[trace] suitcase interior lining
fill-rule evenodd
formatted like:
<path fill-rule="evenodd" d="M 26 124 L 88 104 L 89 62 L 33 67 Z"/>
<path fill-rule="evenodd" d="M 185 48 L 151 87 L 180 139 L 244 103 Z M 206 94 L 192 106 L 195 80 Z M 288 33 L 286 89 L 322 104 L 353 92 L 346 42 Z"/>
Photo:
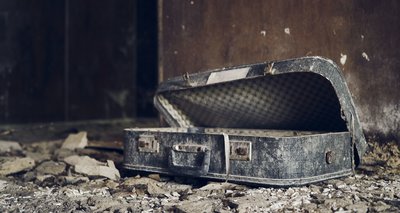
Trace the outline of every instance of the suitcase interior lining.
<path fill-rule="evenodd" d="M 329 80 L 318 74 L 305 72 L 294 72 L 274 75 L 270 75 L 201 86 L 178 90 L 172 90 L 159 93 L 156 97 L 166 112 L 182 127 L 236 128 L 241 129 L 273 129 L 294 131 L 292 130 L 304 131 L 335 132 L 348 131 L 345 122 L 341 116 L 341 107 L 336 93 Z"/>

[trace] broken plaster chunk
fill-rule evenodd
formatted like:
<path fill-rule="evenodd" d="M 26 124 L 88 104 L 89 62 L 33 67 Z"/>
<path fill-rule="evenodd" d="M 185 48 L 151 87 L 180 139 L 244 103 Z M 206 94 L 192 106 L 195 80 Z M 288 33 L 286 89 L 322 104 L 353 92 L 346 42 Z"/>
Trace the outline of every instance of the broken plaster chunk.
<path fill-rule="evenodd" d="M 87 177 L 77 176 L 79 177 L 71 176 L 61 176 L 63 177 L 59 177 L 60 181 L 65 183 L 68 184 L 76 184 L 85 182 L 89 182 L 89 178 Z"/>
<path fill-rule="evenodd" d="M 116 169 L 114 162 L 110 160 L 107 160 L 107 164 L 96 160 L 87 156 L 80 156 L 74 155 L 68 157 L 64 159 L 64 162 L 74 167 L 75 172 L 86 175 L 91 176 L 99 176 L 108 178 L 112 180 L 117 180 L 120 178 L 120 174 L 118 169 Z"/>
<path fill-rule="evenodd" d="M 6 141 L 0 140 L 0 153 L 4 153 L 14 151 L 21 151 L 22 149 L 19 143 L 14 141 Z"/>
<path fill-rule="evenodd" d="M 4 176 L 17 173 L 19 172 L 26 171 L 31 169 L 35 166 L 35 162 L 32 158 L 28 157 L 24 157 L 26 158 L 4 158 L 0 159 L 0 176 Z"/>
<path fill-rule="evenodd" d="M 54 154 L 55 158 L 59 161 L 61 161 L 70 156 L 76 155 L 76 152 L 74 150 L 64 149 L 59 149 L 54 152 Z"/>
<path fill-rule="evenodd" d="M 130 178 L 126 179 L 123 183 L 124 186 L 133 186 L 137 189 L 135 190 L 143 190 L 151 196 L 157 197 L 164 196 L 170 192 L 164 189 L 159 186 L 159 182 L 150 178 L 144 177 L 141 178 Z"/>
<path fill-rule="evenodd" d="M 35 168 L 36 172 L 39 174 L 46 174 L 55 175 L 59 175 L 65 172 L 66 166 L 67 165 L 63 162 L 45 161 Z"/>
<path fill-rule="evenodd" d="M 158 174 L 149 174 L 148 177 L 152 179 L 160 182 L 161 180 L 160 175 Z"/>
<path fill-rule="evenodd" d="M 222 202 L 218 201 L 217 202 L 212 200 L 197 200 L 195 201 L 190 200 L 181 202 L 177 205 L 175 205 L 175 211 L 177 212 L 194 213 L 211 212 L 215 212 L 218 206 L 222 206 Z"/>
<path fill-rule="evenodd" d="M 30 151 L 25 151 L 25 155 L 28 157 L 29 157 L 36 161 L 35 162 L 39 163 L 47 160 L 50 160 L 52 156 L 50 155 L 52 154 L 46 153 L 42 153 Z"/>
<path fill-rule="evenodd" d="M 74 155 L 64 158 L 64 162 L 72 166 L 81 165 L 90 166 L 105 165 L 105 163 L 100 162 L 93 158 L 87 156 L 83 156 Z M 115 169 L 115 166 L 114 167 Z"/>
<path fill-rule="evenodd" d="M 4 180 L 0 180 L 0 191 L 7 187 L 7 181 Z"/>
<path fill-rule="evenodd" d="M 198 189 L 201 190 L 236 190 L 244 190 L 248 188 L 245 186 L 240 185 L 226 182 L 211 182 L 206 185 Z"/>
<path fill-rule="evenodd" d="M 82 174 L 84 174 L 90 176 L 97 176 L 104 177 L 108 178 L 112 180 L 118 180 L 120 177 L 119 169 L 118 171 L 116 168 L 113 168 L 106 166 L 95 165 L 97 166 L 90 165 L 86 165 L 78 164 L 76 165 L 75 166 L 75 172 Z"/>
<path fill-rule="evenodd" d="M 76 134 L 70 134 L 63 143 L 61 148 L 64 149 L 74 150 L 78 148 L 83 148 L 87 146 L 88 142 L 87 136 L 87 132 L 83 131 Z"/>

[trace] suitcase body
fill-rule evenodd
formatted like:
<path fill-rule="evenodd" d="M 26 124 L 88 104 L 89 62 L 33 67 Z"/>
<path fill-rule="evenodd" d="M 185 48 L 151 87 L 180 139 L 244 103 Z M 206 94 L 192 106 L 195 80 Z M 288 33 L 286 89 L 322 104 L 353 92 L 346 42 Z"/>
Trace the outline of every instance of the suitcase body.
<path fill-rule="evenodd" d="M 124 145 L 124 167 L 131 170 L 162 173 L 173 175 L 183 175 L 247 183 L 282 186 L 300 185 L 343 176 L 350 175 L 365 151 L 366 144 L 351 96 L 340 70 L 332 61 L 318 57 L 306 57 L 291 60 L 268 62 L 209 71 L 171 79 L 160 84 L 154 100 L 156 107 L 171 127 L 165 128 L 156 128 L 126 129 Z"/>

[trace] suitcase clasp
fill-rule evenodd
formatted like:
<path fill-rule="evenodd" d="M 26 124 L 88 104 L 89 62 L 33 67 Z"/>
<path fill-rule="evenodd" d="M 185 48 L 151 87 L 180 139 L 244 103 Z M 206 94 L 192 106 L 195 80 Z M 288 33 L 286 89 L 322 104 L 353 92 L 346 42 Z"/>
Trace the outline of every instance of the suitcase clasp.
<path fill-rule="evenodd" d="M 179 174 L 189 175 L 194 176 L 200 176 L 205 175 L 209 172 L 210 158 L 210 149 L 206 146 L 202 145 L 190 144 L 180 144 L 174 145 L 171 149 L 171 151 L 168 164 L 170 169 L 175 172 Z"/>

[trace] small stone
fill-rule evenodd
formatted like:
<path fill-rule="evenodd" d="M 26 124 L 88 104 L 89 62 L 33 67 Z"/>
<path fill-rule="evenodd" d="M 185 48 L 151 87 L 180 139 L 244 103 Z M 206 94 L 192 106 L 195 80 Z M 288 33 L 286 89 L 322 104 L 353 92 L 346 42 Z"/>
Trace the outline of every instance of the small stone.
<path fill-rule="evenodd" d="M 116 182 L 111 180 L 109 180 L 106 182 L 106 186 L 111 189 L 118 189 L 116 188 L 120 185 Z"/>
<path fill-rule="evenodd" d="M 7 185 L 7 181 L 1 180 L 0 181 L 0 191 L 2 191 Z"/>
<path fill-rule="evenodd" d="M 75 155 L 65 158 L 64 160 L 68 165 L 74 166 L 74 171 L 78 173 L 90 176 L 97 176 L 104 177 L 108 178 L 112 180 L 117 180 L 121 177 L 120 176 L 119 170 L 115 168 L 114 162 L 110 160 L 107 160 L 107 163 L 103 163 L 87 156 L 80 156 Z"/>
<path fill-rule="evenodd" d="M 65 160 L 63 161 L 72 166 L 81 165 L 90 166 L 105 165 L 105 163 L 100 162 L 95 159 L 88 156 L 83 156 L 73 155 L 63 159 Z"/>
<path fill-rule="evenodd" d="M 317 194 L 321 193 L 321 187 L 314 185 L 310 185 L 311 194 Z"/>
<path fill-rule="evenodd" d="M 375 203 L 373 207 L 371 208 L 370 209 L 375 212 L 382 212 L 390 208 L 390 205 L 387 204 L 381 201 L 377 201 L 379 202 Z"/>
<path fill-rule="evenodd" d="M 358 202 L 353 204 L 352 204 L 345 207 L 346 210 L 349 210 L 353 212 L 364 213 L 366 213 L 368 210 L 368 203 L 364 202 Z"/>
<path fill-rule="evenodd" d="M 25 155 L 28 157 L 32 158 L 35 162 L 40 163 L 44 161 L 50 160 L 52 156 L 50 155 L 52 154 L 46 153 L 35 152 L 29 151 L 25 151 Z"/>
<path fill-rule="evenodd" d="M 202 200 L 198 201 L 184 201 L 175 206 L 176 210 L 176 212 L 189 213 L 197 213 L 210 212 L 214 212 L 218 204 L 215 201 L 211 200 Z"/>
<path fill-rule="evenodd" d="M 321 204 L 319 204 L 317 208 L 318 212 L 332 212 L 332 209 L 331 208 L 326 206 L 327 205 Z"/>
<path fill-rule="evenodd" d="M 169 191 L 175 191 L 181 194 L 190 194 L 192 193 L 191 188 L 192 190 L 192 185 L 183 184 L 179 184 L 174 182 L 168 182 L 164 184 L 163 188 L 164 188 Z"/>
<path fill-rule="evenodd" d="M 61 181 L 66 183 L 67 184 L 76 184 L 80 183 L 89 182 L 89 178 L 88 177 L 80 176 L 77 177 L 73 176 L 63 176 L 59 178 Z"/>
<path fill-rule="evenodd" d="M 34 159 L 27 157 L 24 158 L 4 158 L 0 159 L 0 176 L 4 176 L 17 173 L 19 172 L 26 171 L 32 169 L 35 165 Z"/>
<path fill-rule="evenodd" d="M 57 179 L 52 175 L 38 175 L 36 176 L 36 180 L 35 182 L 40 185 L 43 186 L 52 186 L 56 184 L 58 182 L 54 181 Z"/>
<path fill-rule="evenodd" d="M 302 208 L 305 210 L 307 211 L 305 212 L 312 212 L 317 210 L 318 206 L 317 204 L 313 203 L 306 203 L 308 204 L 303 204 Z"/>
<path fill-rule="evenodd" d="M 158 174 L 149 174 L 148 177 L 152 179 L 160 182 L 161 180 L 160 175 Z"/>
<path fill-rule="evenodd" d="M 47 161 L 40 164 L 40 165 L 36 167 L 35 171 L 40 175 L 47 174 L 55 175 L 59 175 L 65 172 L 66 166 L 66 164 L 62 162 Z"/>
<path fill-rule="evenodd" d="M 87 146 L 88 142 L 87 136 L 87 132 L 80 132 L 76 134 L 70 134 L 63 143 L 61 148 L 64 149 L 74 150 L 78 148 L 83 148 Z"/>
<path fill-rule="evenodd" d="M 341 189 L 346 187 L 347 186 L 345 182 L 341 181 L 337 181 L 334 185 L 336 189 Z"/>
<path fill-rule="evenodd" d="M 36 175 L 35 172 L 31 171 L 26 172 L 23 176 L 23 180 L 26 182 L 32 181 L 36 179 Z"/>
<path fill-rule="evenodd" d="M 179 197 L 181 195 L 177 192 L 172 192 L 171 195 L 175 197 Z"/>
<path fill-rule="evenodd" d="M 144 177 L 142 178 L 129 178 L 124 181 L 122 185 L 127 186 L 131 186 L 135 187 L 136 192 L 139 193 L 139 191 L 143 191 L 148 194 L 152 196 L 159 197 L 165 197 L 166 194 L 168 194 L 170 193 L 157 185 L 158 181 L 155 181 L 155 180 L 148 178 Z"/>
<path fill-rule="evenodd" d="M 19 143 L 14 141 L 6 141 L 0 140 L 0 153 L 4 153 L 18 151 L 22 151 L 22 149 Z"/>
<path fill-rule="evenodd" d="M 74 168 L 75 172 L 82 174 L 84 174 L 90 176 L 97 176 L 104 177 L 108 178 L 112 180 L 117 180 L 120 178 L 120 174 L 118 170 L 117 169 L 106 166 L 102 166 L 96 165 L 98 166 L 93 166 L 77 164 Z"/>
<path fill-rule="evenodd" d="M 198 189 L 201 190 L 209 190 L 207 191 L 216 190 L 229 190 L 227 189 L 234 190 L 243 190 L 247 189 L 247 187 L 236 184 L 225 182 L 212 182 Z"/>
<path fill-rule="evenodd" d="M 295 191 L 291 188 L 290 188 L 286 190 L 285 195 L 291 196 Z"/>
<path fill-rule="evenodd" d="M 275 212 L 282 208 L 280 201 L 271 201 L 271 199 L 267 199 L 263 196 L 260 194 L 251 194 L 253 195 L 249 195 L 241 197 L 229 198 L 224 201 L 225 205 L 228 206 L 233 209 L 236 209 L 236 212 L 246 212 L 257 211 L 261 211 L 260 209 L 272 208 L 268 210 L 264 210 L 264 212 Z M 277 207 L 276 211 L 273 210 Z"/>
<path fill-rule="evenodd" d="M 323 191 L 321 192 L 326 193 L 331 191 L 331 189 L 327 188 L 323 188 Z"/>
<path fill-rule="evenodd" d="M 36 180 L 40 181 L 38 182 L 50 181 L 54 182 L 54 178 L 55 179 L 53 175 L 37 175 L 36 178 Z"/>
<path fill-rule="evenodd" d="M 72 150 L 66 149 L 59 149 L 54 152 L 54 156 L 55 156 L 57 160 L 61 161 L 70 156 L 76 155 L 76 152 Z"/>

